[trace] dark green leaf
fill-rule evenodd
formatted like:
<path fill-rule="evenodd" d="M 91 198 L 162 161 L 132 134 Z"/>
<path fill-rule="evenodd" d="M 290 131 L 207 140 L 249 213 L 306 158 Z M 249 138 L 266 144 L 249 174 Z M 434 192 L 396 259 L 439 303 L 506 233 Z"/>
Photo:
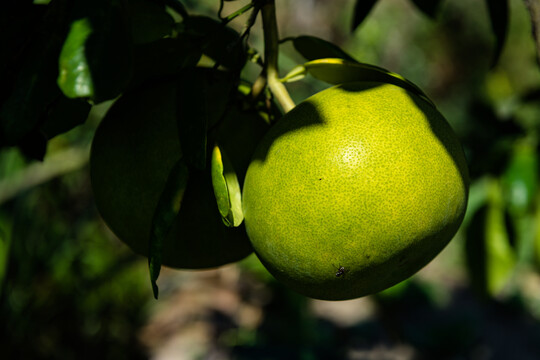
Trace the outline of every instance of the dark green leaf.
<path fill-rule="evenodd" d="M 12 146 L 18 144 L 27 134 L 35 129 L 49 105 L 58 95 L 60 91 L 55 81 L 58 73 L 57 61 L 65 31 L 65 18 L 68 6 L 62 1 L 57 1 L 48 7 L 47 11 L 33 36 L 30 37 L 29 42 L 17 59 L 21 62 L 14 68 L 20 68 L 12 87 L 3 91 L 7 96 L 0 109 L 0 146 Z"/>
<path fill-rule="evenodd" d="M 158 287 L 156 282 L 160 272 L 162 261 L 162 255 L 163 243 L 172 227 L 174 223 L 181 206 L 184 192 L 187 186 L 189 175 L 188 169 L 184 161 L 181 158 L 173 167 L 168 177 L 164 188 L 158 202 L 152 221 L 149 245 L 149 268 L 154 297 L 158 299 Z"/>
<path fill-rule="evenodd" d="M 159 78 L 165 76 L 176 75 L 183 69 L 189 67 L 194 67 L 198 62 L 202 54 L 201 50 L 197 46 L 194 41 L 187 36 L 180 35 L 178 39 L 166 38 L 153 42 L 134 46 L 134 69 L 132 79 L 130 86 L 132 88 L 138 86 L 148 80 Z"/>
<path fill-rule="evenodd" d="M 159 3 L 154 1 L 144 0 L 130 0 L 129 5 L 129 11 L 131 18 L 131 24 L 132 40 L 134 44 L 140 44 L 152 42 L 164 37 L 172 34 L 174 23 L 174 19 L 167 12 L 164 3 Z"/>
<path fill-rule="evenodd" d="M 378 0 L 357 0 L 354 10 L 353 17 L 352 26 L 351 30 L 354 31 L 363 21 L 367 16 L 377 1 Z"/>
<path fill-rule="evenodd" d="M 507 35 L 508 28 L 509 14 L 509 9 L 508 0 L 487 0 L 487 4 L 489 12 L 491 23 L 491 27 L 494 33 L 496 41 L 495 45 L 495 49 L 492 62 L 493 67 L 497 63 L 503 49 Z"/>
<path fill-rule="evenodd" d="M 488 204 L 478 210 L 467 227 L 466 254 L 467 265 L 472 284 L 481 294 L 496 297 L 504 295 L 514 270 L 516 262 L 515 252 L 510 244 L 506 223 L 504 203 L 502 197 L 502 190 L 497 180 L 492 180 L 489 184 Z"/>
<path fill-rule="evenodd" d="M 244 65 L 247 59 L 247 53 L 238 33 L 229 27 L 211 18 L 202 16 L 191 16 L 182 23 L 180 28 L 180 32 L 195 37 L 198 41 L 204 54 L 208 56 L 218 64 L 223 66 L 231 70 L 240 70 Z"/>
<path fill-rule="evenodd" d="M 41 132 L 37 130 L 33 130 L 24 136 L 19 143 L 18 146 L 21 152 L 27 159 L 34 160 L 43 161 L 46 152 L 47 144 L 47 139 L 45 135 Z"/>
<path fill-rule="evenodd" d="M 91 107 L 89 103 L 80 99 L 70 99 L 61 94 L 59 94 L 58 98 L 50 105 L 40 129 L 46 136 L 49 139 L 68 131 L 77 126 L 85 122 Z"/>
<path fill-rule="evenodd" d="M 485 240 L 487 207 L 484 206 L 475 213 L 466 229 L 465 256 L 467 271 L 473 289 L 483 296 L 487 295 L 487 288 L 486 251 Z"/>
<path fill-rule="evenodd" d="M 178 99 L 177 103 L 178 109 L 178 126 L 180 141 L 185 159 L 188 164 L 202 170 L 206 167 L 207 130 L 215 125 L 223 115 L 230 97 L 231 92 L 236 83 L 231 74 L 207 68 L 191 68 L 185 70 L 180 77 L 178 88 Z"/>
<path fill-rule="evenodd" d="M 355 62 L 356 60 L 337 46 L 330 42 L 313 36 L 299 36 L 292 39 L 295 48 L 302 56 L 308 60 L 313 60 L 325 58 L 339 58 Z"/>
<path fill-rule="evenodd" d="M 30 40 L 34 37 L 39 36 L 40 27 L 42 23 L 43 17 L 49 9 L 45 6 L 41 6 L 33 5 L 31 1 L 9 0 L 4 3 L 4 7 L 10 11 L 0 11 L 0 33 L 5 35 L 0 37 L 0 47 L 2 54 L 0 57 L 0 79 L 2 79 L 0 86 L 0 105 L 11 92 L 13 84 L 17 78 L 18 73 L 24 61 L 24 56 L 25 48 L 34 43 Z"/>
<path fill-rule="evenodd" d="M 524 0 L 530 15 L 532 27 L 532 33 L 535 41 L 536 49 L 536 55 L 538 64 L 540 65 L 540 2 L 536 0 Z"/>
<path fill-rule="evenodd" d="M 130 29 L 126 4 L 126 0 L 81 0 L 76 3 L 71 19 L 71 27 L 63 47 L 59 60 L 60 72 L 58 76 L 58 84 L 66 96 L 70 98 L 80 97 L 92 99 L 96 103 L 115 98 L 125 89 L 130 79 L 132 70 L 132 55 Z"/>
<path fill-rule="evenodd" d="M 415 5 L 423 12 L 427 15 L 432 18 L 435 18 L 438 9 L 440 4 L 441 0 L 412 0 Z"/>

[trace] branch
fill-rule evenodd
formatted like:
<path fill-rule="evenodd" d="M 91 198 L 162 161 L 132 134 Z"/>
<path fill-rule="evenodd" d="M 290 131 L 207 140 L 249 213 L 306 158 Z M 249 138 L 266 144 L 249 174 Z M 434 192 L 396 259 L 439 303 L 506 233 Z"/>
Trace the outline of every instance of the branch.
<path fill-rule="evenodd" d="M 278 67 L 279 40 L 276 17 L 275 6 L 275 0 L 266 0 L 262 8 L 262 14 L 264 38 L 265 50 L 264 49 L 265 69 L 268 85 L 274 96 L 279 102 L 285 113 L 291 110 L 295 105 L 283 83 L 279 80 Z"/>
<path fill-rule="evenodd" d="M 540 0 L 524 0 L 526 6 L 530 14 L 532 27 L 532 34 L 535 41 L 536 48 L 537 54 L 537 61 L 540 66 Z"/>

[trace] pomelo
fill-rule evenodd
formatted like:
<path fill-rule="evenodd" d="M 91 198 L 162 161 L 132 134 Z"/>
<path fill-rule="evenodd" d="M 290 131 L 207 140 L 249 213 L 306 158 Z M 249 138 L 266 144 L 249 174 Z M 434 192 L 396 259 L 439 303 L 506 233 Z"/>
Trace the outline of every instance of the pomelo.
<path fill-rule="evenodd" d="M 136 253 L 147 256 L 153 215 L 171 169 L 182 156 L 177 127 L 176 111 L 177 101 L 176 81 L 157 81 L 126 94 L 115 103 L 102 121 L 97 130 L 92 144 L 90 170 L 93 191 L 97 207 L 102 217 L 111 230 Z M 217 207 L 212 187 L 210 172 L 207 165 L 206 171 L 190 169 L 189 179 L 180 210 L 173 227 L 164 243 L 162 263 L 173 268 L 195 269 L 215 267 L 242 259 L 253 251 L 247 238 L 243 225 L 237 228 L 229 228 L 224 225 Z M 258 141 L 269 127 L 255 112 L 246 112 L 236 107 L 231 107 L 221 124 L 213 127 L 213 135 L 209 134 L 209 148 L 215 139 L 223 139 L 223 149 L 231 153 L 231 161 L 242 180 L 251 156 Z M 231 132 L 236 127 L 245 128 L 243 135 Z"/>
<path fill-rule="evenodd" d="M 435 257 L 453 237 L 461 224 L 467 204 L 469 180 L 466 160 L 459 141 L 448 123 L 432 104 L 415 94 L 395 85 L 380 83 L 350 83 L 333 87 L 318 93 L 301 103 L 276 123 L 259 144 L 246 175 L 243 191 L 243 207 L 247 232 L 258 258 L 276 278 L 298 292 L 313 298 L 332 300 L 350 299 L 381 291 L 411 276 Z"/>

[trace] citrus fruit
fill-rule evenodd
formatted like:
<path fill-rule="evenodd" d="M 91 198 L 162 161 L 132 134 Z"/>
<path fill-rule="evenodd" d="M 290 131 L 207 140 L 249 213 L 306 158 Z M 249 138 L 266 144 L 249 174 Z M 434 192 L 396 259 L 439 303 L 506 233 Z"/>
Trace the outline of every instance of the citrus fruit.
<path fill-rule="evenodd" d="M 301 103 L 281 119 L 265 136 L 256 150 L 246 175 L 243 191 L 243 207 L 247 232 L 258 258 L 276 278 L 300 293 L 315 298 L 331 300 L 351 299 L 380 291 L 409 277 L 433 259 L 451 239 L 462 222 L 468 197 L 468 171 L 462 148 L 449 124 L 433 105 L 415 94 L 395 85 L 380 83 L 349 83 L 326 89 Z"/>
<path fill-rule="evenodd" d="M 147 256 L 153 215 L 171 169 L 182 156 L 178 133 L 176 115 L 176 81 L 161 81 L 146 85 L 121 97 L 111 108 L 97 129 L 92 145 L 90 167 L 92 187 L 97 207 L 103 219 L 113 232 L 135 252 Z M 173 226 L 163 245 L 162 264 L 170 267 L 192 269 L 215 267 L 239 260 L 251 253 L 252 249 L 243 227 L 229 228 L 224 225 L 217 207 L 212 187 L 210 170 L 203 171 L 190 168 L 189 178 L 180 209 Z M 241 156 L 231 156 L 231 162 L 239 174 L 244 174 L 249 163 L 249 159 L 258 141 L 267 129 L 267 125 L 255 113 L 245 112 L 233 107 L 219 125 L 214 126 L 214 136 L 209 135 L 209 148 L 215 138 L 224 138 L 222 147 L 232 154 Z M 243 125 L 250 136 L 242 139 L 228 129 Z"/>

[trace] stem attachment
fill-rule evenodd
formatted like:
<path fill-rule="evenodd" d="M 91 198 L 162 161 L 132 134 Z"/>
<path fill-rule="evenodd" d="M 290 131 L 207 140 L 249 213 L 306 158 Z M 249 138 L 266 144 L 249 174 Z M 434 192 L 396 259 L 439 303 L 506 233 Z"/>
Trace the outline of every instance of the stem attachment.
<path fill-rule="evenodd" d="M 278 67 L 279 40 L 276 17 L 275 6 L 275 0 L 264 0 L 261 10 L 262 14 L 264 38 L 265 50 L 264 49 L 265 66 L 265 70 L 268 86 L 276 99 L 277 99 L 285 113 L 289 112 L 295 105 L 283 83 L 279 80 Z"/>

